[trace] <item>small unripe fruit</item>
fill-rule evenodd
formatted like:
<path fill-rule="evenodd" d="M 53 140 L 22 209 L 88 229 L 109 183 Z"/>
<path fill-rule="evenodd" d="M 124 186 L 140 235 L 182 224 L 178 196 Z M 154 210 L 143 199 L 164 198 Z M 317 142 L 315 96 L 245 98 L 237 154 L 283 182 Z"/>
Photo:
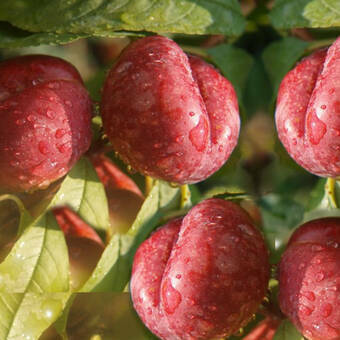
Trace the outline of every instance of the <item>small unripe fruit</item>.
<path fill-rule="evenodd" d="M 265 295 L 269 276 L 268 253 L 262 237 L 246 212 L 234 203 L 218 199 L 208 199 L 193 207 L 185 217 L 172 220 L 155 231 L 137 250 L 134 260 L 130 288 L 134 307 L 142 320 L 150 330 L 162 339 L 212 339 L 223 338 L 236 332 L 251 319 Z"/>
<path fill-rule="evenodd" d="M 304 59 L 291 71 L 286 75 L 281 84 L 278 95 L 276 113 L 276 124 L 279 137 L 290 156 L 300 165 L 310 172 L 323 177 L 340 177 L 340 38 L 338 38 L 328 50 L 319 50 Z"/>
<path fill-rule="evenodd" d="M 279 265 L 279 298 L 281 310 L 295 325 L 308 340 L 340 340 L 340 218 L 322 218 L 304 224 L 298 228 L 291 238 Z"/>
<path fill-rule="evenodd" d="M 226 79 L 212 66 L 197 57 L 187 56 L 175 42 L 162 36 L 154 36 L 138 40 L 126 48 L 108 75 L 103 88 L 101 109 L 105 131 L 122 160 L 143 174 L 168 181 L 182 184 L 202 181 L 221 167 L 229 157 L 237 142 L 240 124 L 236 94 L 230 82 Z"/>
<path fill-rule="evenodd" d="M 91 102 L 78 72 L 73 66 L 59 58 L 41 55 L 32 55 L 14 58 L 0 63 L 0 112 L 2 123 L 0 127 L 0 186 L 2 190 L 14 192 L 31 191 L 45 187 L 65 175 L 85 151 L 89 148 L 91 141 L 90 119 L 91 115 Z"/>

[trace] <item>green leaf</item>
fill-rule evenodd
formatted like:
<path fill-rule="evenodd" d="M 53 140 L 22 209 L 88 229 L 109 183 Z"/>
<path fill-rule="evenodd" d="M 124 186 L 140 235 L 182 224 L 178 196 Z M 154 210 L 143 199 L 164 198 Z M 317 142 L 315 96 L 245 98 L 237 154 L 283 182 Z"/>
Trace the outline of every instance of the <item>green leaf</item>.
<path fill-rule="evenodd" d="M 68 298 L 69 294 L 63 293 L 38 294 L 34 293 L 18 294 L 0 293 L 0 313 L 1 317 L 0 328 L 0 338 L 8 340 L 17 340 L 22 339 L 33 340 L 38 339 L 45 329 L 47 329 L 57 318 L 63 309 Z"/>
<path fill-rule="evenodd" d="M 318 28 L 322 27 L 327 28 L 340 26 L 340 2 L 337 0 L 276 0 L 273 8 L 270 14 L 271 23 L 278 29 L 286 29 L 300 27 L 313 27 Z"/>
<path fill-rule="evenodd" d="M 138 340 L 157 340 L 158 338 L 150 333 L 139 318 L 133 307 L 129 293 L 113 293 L 105 292 L 103 293 L 86 293 L 76 294 L 74 302 L 70 310 L 69 317 L 69 321 L 67 327 L 67 332 L 69 339 L 104 340 L 123 340 L 127 339 Z"/>
<path fill-rule="evenodd" d="M 20 29 L 13 26 L 6 22 L 0 22 L 0 48 L 16 48 L 30 46 L 37 46 L 47 44 L 52 45 L 56 45 L 65 44 L 78 39 L 83 38 L 89 36 L 84 34 L 76 34 L 64 33 L 60 34 L 54 33 L 33 33 L 26 31 Z"/>
<path fill-rule="evenodd" d="M 108 205 L 104 187 L 98 178 L 97 174 L 89 160 L 81 158 L 68 174 L 62 184 L 51 204 L 51 207 L 56 206 L 68 206 L 90 225 L 95 228 L 102 230 L 107 230 L 109 226 L 109 220 Z"/>
<path fill-rule="evenodd" d="M 69 290 L 69 269 L 67 248 L 63 233 L 60 229 L 52 213 L 47 213 L 37 220 L 25 230 L 23 234 L 14 245 L 12 249 L 4 261 L 0 265 L 0 291 L 8 292 L 23 293 L 27 291 L 34 292 L 61 292 Z"/>
<path fill-rule="evenodd" d="M 101 101 L 101 90 L 108 72 L 109 72 L 109 67 L 106 67 L 101 69 L 89 79 L 87 81 L 85 85 L 89 92 L 92 99 L 93 100 L 99 102 Z"/>
<path fill-rule="evenodd" d="M 246 51 L 242 49 L 229 44 L 223 44 L 216 47 L 212 48 L 208 50 L 208 54 L 211 56 L 213 61 L 221 71 L 226 78 L 232 83 L 236 91 L 239 101 L 242 102 L 243 97 L 243 93 L 250 70 L 253 64 L 253 59 Z"/>
<path fill-rule="evenodd" d="M 0 5 L 0 20 L 6 21 L 22 29 L 34 32 L 55 32 L 59 34 L 68 33 L 98 35 L 104 36 L 114 31 L 142 31 L 196 34 L 213 34 L 240 35 L 245 28 L 245 20 L 241 13 L 240 6 L 237 0 L 166 0 L 162 1 L 144 0 L 68 0 L 50 1 L 46 0 L 37 2 L 33 0 L 1 0 Z"/>
<path fill-rule="evenodd" d="M 66 331 L 68 320 L 69 314 L 76 296 L 76 294 L 72 294 L 70 293 L 67 300 L 65 299 L 64 307 L 62 312 L 54 323 L 54 327 L 58 333 L 62 338 L 63 339 L 67 339 L 67 329 Z"/>
<path fill-rule="evenodd" d="M 274 98 L 276 97 L 280 84 L 282 80 L 286 74 L 304 54 L 308 45 L 308 43 L 293 37 L 288 37 L 278 41 L 274 42 L 267 47 L 264 51 L 262 56 L 265 68 L 269 76 L 271 83 L 273 87 L 273 92 Z"/>
<path fill-rule="evenodd" d="M 305 6 L 312 0 L 276 0 L 273 8 L 269 16 L 273 26 L 279 29 L 286 29 L 298 27 L 309 27 L 309 21 L 303 17 L 303 13 Z"/>
<path fill-rule="evenodd" d="M 310 21 L 310 27 L 333 27 L 340 26 L 340 4 L 339 0 L 314 0 L 309 3 L 304 9 L 303 16 Z"/>
<path fill-rule="evenodd" d="M 246 84 L 246 88 L 244 92 L 244 103 L 247 114 L 249 116 L 261 110 L 262 111 L 268 112 L 270 106 L 272 95 L 272 88 L 266 71 L 263 62 L 261 58 L 255 58 L 253 65 L 249 73 L 249 76 Z"/>
<path fill-rule="evenodd" d="M 282 321 L 279 327 L 274 336 L 273 340 L 303 340 L 304 338 L 297 330 L 293 324 L 288 320 L 283 320 L 285 321 Z"/>
<path fill-rule="evenodd" d="M 122 291 L 128 282 L 134 255 L 138 247 L 146 238 L 155 227 L 159 224 L 161 220 L 168 212 L 179 208 L 181 203 L 180 189 L 171 187 L 167 182 L 157 181 L 150 193 L 144 202 L 133 224 L 128 233 L 123 235 L 115 234 L 106 248 L 94 271 L 89 279 L 82 288 L 81 291 L 85 292 L 92 291 Z"/>

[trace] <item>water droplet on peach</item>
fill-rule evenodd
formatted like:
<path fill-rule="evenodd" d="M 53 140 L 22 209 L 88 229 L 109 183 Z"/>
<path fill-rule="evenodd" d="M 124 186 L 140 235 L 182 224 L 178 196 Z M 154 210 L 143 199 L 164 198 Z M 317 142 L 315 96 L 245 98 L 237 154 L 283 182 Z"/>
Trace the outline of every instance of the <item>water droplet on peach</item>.
<path fill-rule="evenodd" d="M 167 279 L 164 284 L 162 290 L 163 288 L 163 294 L 164 300 L 163 298 L 164 307 L 165 311 L 170 314 L 174 313 L 178 306 L 181 302 L 182 301 L 182 297 L 180 293 L 172 286 L 171 281 Z"/>
<path fill-rule="evenodd" d="M 47 155 L 49 151 L 47 144 L 43 141 L 40 141 L 38 144 L 38 148 L 40 152 L 44 155 Z"/>
<path fill-rule="evenodd" d="M 18 119 L 15 121 L 16 125 L 20 126 L 25 124 L 26 123 L 26 119 L 24 118 L 20 118 L 22 119 Z"/>

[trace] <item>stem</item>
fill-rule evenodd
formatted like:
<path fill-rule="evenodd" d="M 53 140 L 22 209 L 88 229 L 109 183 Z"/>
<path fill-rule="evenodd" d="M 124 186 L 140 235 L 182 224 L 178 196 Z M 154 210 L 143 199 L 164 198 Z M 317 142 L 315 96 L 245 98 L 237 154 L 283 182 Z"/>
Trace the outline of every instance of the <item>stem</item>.
<path fill-rule="evenodd" d="M 191 193 L 188 185 L 182 185 L 181 188 L 181 201 L 180 208 L 183 209 L 184 209 L 191 206 Z"/>
<path fill-rule="evenodd" d="M 336 191 L 335 193 L 336 187 L 335 188 L 336 182 L 337 181 L 333 178 L 328 178 L 326 183 L 325 188 L 326 194 L 328 198 L 328 200 L 332 208 L 339 208 L 339 207 L 336 196 Z"/>
<path fill-rule="evenodd" d="M 145 196 L 149 196 L 148 195 L 151 191 L 154 183 L 154 179 L 153 178 L 149 176 L 145 176 Z"/>

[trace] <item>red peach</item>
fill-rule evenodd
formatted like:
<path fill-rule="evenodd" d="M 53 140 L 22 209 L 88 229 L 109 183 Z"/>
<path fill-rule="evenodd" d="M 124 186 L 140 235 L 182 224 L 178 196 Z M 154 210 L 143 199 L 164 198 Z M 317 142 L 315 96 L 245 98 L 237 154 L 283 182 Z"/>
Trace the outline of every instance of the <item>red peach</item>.
<path fill-rule="evenodd" d="M 91 115 L 91 103 L 90 99 L 77 70 L 67 62 L 58 58 L 41 55 L 21 56 L 0 63 L 0 113 L 2 121 L 0 128 L 0 189 L 13 192 L 30 191 L 45 187 L 65 175 L 85 151 L 89 148 L 91 141 L 90 119 Z"/>
<path fill-rule="evenodd" d="M 117 152 L 124 161 L 142 174 L 181 184 L 202 181 L 221 167 L 229 157 L 237 142 L 240 124 L 236 94 L 230 82 L 226 79 L 212 66 L 197 57 L 187 56 L 175 42 L 162 36 L 153 36 L 138 40 L 125 49 L 117 62 L 108 75 L 103 88 L 101 109 L 105 131 Z"/>
<path fill-rule="evenodd" d="M 229 336 L 248 323 L 257 309 L 266 292 L 269 275 L 268 253 L 262 237 L 246 212 L 234 203 L 218 199 L 208 199 L 193 207 L 185 217 L 173 220 L 158 229 L 139 247 L 134 258 L 130 288 L 134 307 L 142 320 L 150 330 L 162 339 L 214 339 Z"/>
<path fill-rule="evenodd" d="M 290 155 L 296 162 L 310 172 L 323 177 L 338 177 L 340 173 L 340 58 L 340 38 L 338 38 L 328 50 L 319 50 L 304 59 L 291 71 L 286 75 L 281 84 L 278 95 L 276 111 L 276 122 L 279 138 Z"/>
<path fill-rule="evenodd" d="M 279 281 L 280 285 L 279 298 L 281 310 L 295 325 L 308 340 L 340 340 L 340 334 L 340 240 L 340 218 L 322 218 L 304 224 L 295 231 L 281 260 L 279 268 Z"/>

